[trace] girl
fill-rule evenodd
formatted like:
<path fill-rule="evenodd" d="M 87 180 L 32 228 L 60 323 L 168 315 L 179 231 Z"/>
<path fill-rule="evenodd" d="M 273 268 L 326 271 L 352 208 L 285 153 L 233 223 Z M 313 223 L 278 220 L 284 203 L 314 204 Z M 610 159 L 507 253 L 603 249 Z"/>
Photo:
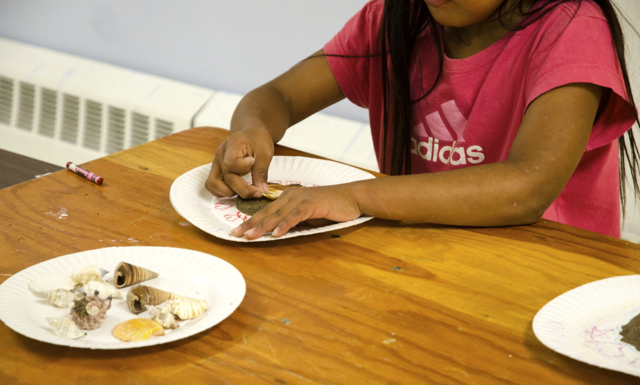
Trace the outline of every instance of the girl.
<path fill-rule="evenodd" d="M 206 186 L 214 196 L 258 196 L 266 190 L 267 172 L 276 144 L 290 126 L 345 97 L 369 110 L 371 128 L 380 170 L 393 176 L 334 186 L 290 190 L 233 231 L 232 235 L 254 239 L 270 231 L 277 238 L 301 221 L 320 217 L 334 221 L 350 221 L 364 214 L 380 218 L 468 226 L 496 226 L 530 224 L 544 218 L 616 237 L 620 235 L 620 192 L 624 187 L 625 167 L 619 172 L 618 163 L 629 162 L 634 181 L 639 159 L 630 128 L 638 119 L 627 76 L 621 30 L 610 2 L 591 0 L 372 0 L 320 51 L 272 81 L 246 94 L 233 114 L 230 137 L 218 147 Z M 239 176 L 251 172 L 253 185 L 249 185 Z M 622 136 L 626 133 L 630 140 L 627 147 Z"/>

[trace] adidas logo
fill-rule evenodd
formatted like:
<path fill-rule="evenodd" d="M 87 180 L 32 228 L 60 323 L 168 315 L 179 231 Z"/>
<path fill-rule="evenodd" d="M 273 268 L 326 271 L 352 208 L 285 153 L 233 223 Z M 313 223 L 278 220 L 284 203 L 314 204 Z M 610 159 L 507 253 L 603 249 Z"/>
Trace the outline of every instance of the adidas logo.
<path fill-rule="evenodd" d="M 454 99 L 442 104 L 441 108 L 445 118 L 455 134 L 455 138 L 445 124 L 439 111 L 437 111 L 425 116 L 425 120 L 431 132 L 432 136 L 427 133 L 423 123 L 420 123 L 414 127 L 414 132 L 422 141 L 412 138 L 411 153 L 418 156 L 428 161 L 437 162 L 454 165 L 464 165 L 468 163 L 475 164 L 481 163 L 485 158 L 482 147 L 475 145 L 467 147 L 458 145 L 465 142 L 463 135 L 466 128 L 467 120 L 458 108 Z M 453 143 L 450 145 L 441 145 L 440 141 Z"/>

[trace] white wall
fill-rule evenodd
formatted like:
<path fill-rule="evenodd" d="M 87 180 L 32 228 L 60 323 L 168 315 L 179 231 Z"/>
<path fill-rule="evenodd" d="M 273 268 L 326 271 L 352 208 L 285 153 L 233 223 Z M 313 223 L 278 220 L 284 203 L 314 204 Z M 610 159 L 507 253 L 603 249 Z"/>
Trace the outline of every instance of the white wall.
<path fill-rule="evenodd" d="M 278 75 L 298 61 L 321 48 L 367 1 L 363 0 L 173 0 L 0 0 L 0 36 L 7 38 L 72 54 L 212 89 L 243 94 Z M 369 121 L 366 111 L 343 100 L 339 106 L 330 108 L 327 113 L 364 122 Z"/>

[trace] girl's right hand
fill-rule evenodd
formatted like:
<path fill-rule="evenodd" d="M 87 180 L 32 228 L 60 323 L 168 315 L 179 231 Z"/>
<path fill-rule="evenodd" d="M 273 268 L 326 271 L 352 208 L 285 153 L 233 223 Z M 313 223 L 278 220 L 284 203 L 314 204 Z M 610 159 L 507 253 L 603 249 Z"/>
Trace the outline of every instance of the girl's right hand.
<path fill-rule="evenodd" d="M 272 138 L 268 131 L 262 127 L 250 127 L 232 134 L 216 149 L 210 173 L 205 183 L 206 189 L 213 195 L 217 197 L 231 197 L 237 194 L 245 198 L 262 196 L 262 192 L 268 192 L 267 184 L 269 165 L 274 155 L 274 146 Z M 251 172 L 252 186 L 241 177 Z"/>

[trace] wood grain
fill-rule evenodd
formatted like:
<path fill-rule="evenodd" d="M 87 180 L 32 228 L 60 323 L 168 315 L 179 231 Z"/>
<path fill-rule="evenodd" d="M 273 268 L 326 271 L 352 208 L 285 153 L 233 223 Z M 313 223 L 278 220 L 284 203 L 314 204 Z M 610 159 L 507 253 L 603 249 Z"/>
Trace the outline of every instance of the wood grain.
<path fill-rule="evenodd" d="M 495 228 L 465 228 L 396 222 L 375 219 L 358 226 L 327 233 L 266 243 L 235 243 L 214 237 L 187 223 L 171 206 L 168 195 L 173 180 L 183 173 L 212 160 L 214 148 L 228 135 L 225 129 L 195 128 L 90 162 L 85 166 L 105 179 L 100 187 L 65 170 L 0 191 L 0 281 L 34 264 L 66 254 L 109 246 L 169 246 L 197 250 L 225 259 L 241 271 L 247 283 L 247 295 L 238 309 L 221 324 L 188 339 L 152 347 L 118 351 L 102 351 L 65 348 L 28 339 L 0 323 L 0 383 L 132 383 L 309 384 L 635 384 L 639 378 L 583 364 L 544 347 L 534 335 L 531 324 L 536 311 L 555 297 L 582 284 L 609 277 L 639 273 L 640 246 L 544 220 L 530 226 Z M 277 154 L 297 155 L 298 151 L 277 147 Z"/>

